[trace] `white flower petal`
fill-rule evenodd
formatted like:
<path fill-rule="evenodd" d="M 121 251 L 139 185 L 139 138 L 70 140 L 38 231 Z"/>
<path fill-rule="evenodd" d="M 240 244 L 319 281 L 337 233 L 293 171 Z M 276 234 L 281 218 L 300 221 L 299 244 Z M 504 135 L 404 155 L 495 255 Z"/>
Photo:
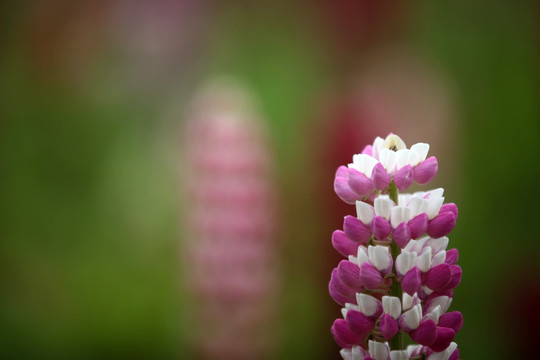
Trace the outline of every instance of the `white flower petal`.
<path fill-rule="evenodd" d="M 441 315 L 441 307 L 442 306 L 438 305 L 430 312 L 428 313 L 423 317 L 432 320 L 436 323 L 434 324 L 438 324 L 439 319 Z"/>
<path fill-rule="evenodd" d="M 419 162 L 420 162 L 426 159 L 430 147 L 429 144 L 425 143 L 419 143 L 412 145 L 410 149 L 411 150 L 415 152 L 419 155 Z"/>
<path fill-rule="evenodd" d="M 392 174 L 395 170 L 396 166 L 396 152 L 393 151 L 385 148 L 383 148 L 380 153 L 379 156 L 379 160 L 388 173 Z"/>
<path fill-rule="evenodd" d="M 353 360 L 363 360 L 365 359 L 365 355 L 367 355 L 365 351 L 362 347 L 358 346 L 353 346 L 352 350 L 352 354 Z"/>
<path fill-rule="evenodd" d="M 375 214 L 383 217 L 388 220 L 390 219 L 392 209 L 394 205 L 393 201 L 388 198 L 376 198 L 374 202 L 374 206 Z"/>
<path fill-rule="evenodd" d="M 349 168 L 353 168 L 363 173 L 366 177 L 371 178 L 372 173 L 373 169 L 378 162 L 375 158 L 366 154 L 355 154 L 353 157 L 353 163 L 348 165 Z"/>
<path fill-rule="evenodd" d="M 397 256 L 395 265 L 397 270 L 400 274 L 404 275 L 415 266 L 416 266 L 417 260 L 417 253 L 413 252 L 402 251 L 402 253 Z"/>
<path fill-rule="evenodd" d="M 369 348 L 369 352 L 371 356 L 374 360 L 387 360 L 389 356 L 390 351 L 387 343 L 383 343 L 371 340 L 370 339 L 368 346 Z"/>
<path fill-rule="evenodd" d="M 440 197 L 440 198 L 429 199 L 429 204 L 428 208 L 426 212 L 428 216 L 428 219 L 432 219 L 439 214 L 440 209 L 442 206 L 444 201 L 444 197 Z"/>
<path fill-rule="evenodd" d="M 403 293 L 402 295 L 403 311 L 410 309 L 413 305 L 415 300 L 415 297 L 411 296 L 406 293 Z M 416 294 L 415 295 L 416 297 Z"/>
<path fill-rule="evenodd" d="M 447 236 L 439 238 L 433 239 L 435 238 L 429 238 L 426 242 L 426 246 L 427 246 L 431 247 L 433 255 L 441 251 L 446 249 L 449 241 Z"/>
<path fill-rule="evenodd" d="M 410 240 L 408 244 L 405 247 L 402 252 L 405 251 L 410 252 L 414 252 L 418 253 L 421 248 L 422 247 L 418 247 L 418 241 L 416 240 Z"/>
<path fill-rule="evenodd" d="M 422 286 L 422 289 L 425 294 L 429 296 L 429 295 L 433 293 L 433 290 L 430 289 L 426 286 Z"/>
<path fill-rule="evenodd" d="M 357 301 L 358 305 L 359 308 L 362 313 L 367 316 L 372 316 L 377 311 L 378 305 L 378 300 L 375 298 L 369 295 L 361 293 L 357 293 L 356 296 Z"/>
<path fill-rule="evenodd" d="M 360 265 L 363 263 L 368 262 L 369 264 L 369 258 L 367 250 L 365 246 L 360 245 L 358 248 L 357 255 L 357 264 Z"/>
<path fill-rule="evenodd" d="M 412 210 L 407 207 L 401 206 L 396 206 L 392 208 L 391 213 L 391 224 L 394 229 L 398 227 L 397 226 L 403 222 L 407 222 L 412 219 L 411 218 L 411 211 Z"/>
<path fill-rule="evenodd" d="M 362 201 L 356 201 L 357 218 L 363 223 L 363 224 L 368 225 L 370 224 L 374 216 L 374 210 L 372 206 Z"/>
<path fill-rule="evenodd" d="M 428 199 L 438 198 L 443 196 L 444 192 L 444 189 L 442 188 L 438 188 L 429 191 L 425 193 L 424 197 Z"/>
<path fill-rule="evenodd" d="M 421 318 L 422 311 L 421 306 L 419 303 L 412 308 L 404 313 L 402 318 L 405 325 L 409 328 L 413 330 L 418 328 Z"/>
<path fill-rule="evenodd" d="M 425 236 L 416 240 L 417 244 L 417 252 L 419 252 L 424 248 L 427 241 L 427 240 L 431 239 L 427 236 Z"/>
<path fill-rule="evenodd" d="M 424 213 L 428 210 L 429 204 L 428 200 L 420 198 L 421 197 L 411 197 L 407 204 L 407 207 L 411 209 L 411 218 L 416 216 L 422 213 Z"/>
<path fill-rule="evenodd" d="M 406 149 L 404 149 L 396 152 L 396 161 L 397 169 L 400 169 L 406 165 L 409 157 L 410 150 Z"/>
<path fill-rule="evenodd" d="M 430 270 L 431 266 L 431 259 L 432 257 L 431 248 L 427 247 L 421 253 L 418 257 L 417 260 L 417 265 L 420 271 L 425 273 L 426 272 Z"/>
<path fill-rule="evenodd" d="M 398 319 L 401 314 L 401 302 L 399 298 L 397 297 L 387 296 L 383 296 L 382 299 L 382 304 L 384 312 L 384 313 L 388 314 L 394 318 L 394 319 Z"/>
<path fill-rule="evenodd" d="M 390 359 L 393 360 L 407 360 L 409 359 L 409 355 L 407 350 L 392 350 L 394 351 L 390 351 Z"/>
<path fill-rule="evenodd" d="M 438 306 L 442 307 L 441 308 L 441 314 L 445 314 L 448 309 L 452 301 L 452 299 L 447 296 L 441 296 L 434 298 L 429 302 L 429 306 L 425 309 L 426 312 L 430 312 Z"/>
<path fill-rule="evenodd" d="M 432 258 L 431 265 L 433 267 L 441 264 L 445 262 L 446 258 L 446 251 L 442 250 L 443 251 L 440 251 Z"/>
<path fill-rule="evenodd" d="M 340 354 L 343 360 L 354 360 L 352 354 L 352 350 L 350 349 L 345 349 L 345 348 L 340 350 Z"/>
<path fill-rule="evenodd" d="M 385 140 L 380 137 L 376 137 L 373 144 L 373 157 L 377 159 L 379 159 L 379 155 L 383 145 L 384 141 Z"/>
<path fill-rule="evenodd" d="M 386 246 L 376 245 L 378 246 L 371 246 L 371 244 L 368 248 L 368 253 L 369 259 L 371 263 L 377 270 L 381 271 L 385 270 L 389 267 L 392 260 L 389 254 L 389 248 Z"/>

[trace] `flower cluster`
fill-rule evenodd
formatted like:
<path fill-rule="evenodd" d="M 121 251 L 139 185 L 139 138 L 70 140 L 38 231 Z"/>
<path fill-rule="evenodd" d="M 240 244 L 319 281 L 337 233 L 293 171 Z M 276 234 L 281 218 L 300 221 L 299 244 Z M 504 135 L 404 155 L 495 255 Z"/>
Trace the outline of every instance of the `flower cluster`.
<path fill-rule="evenodd" d="M 414 181 L 422 185 L 432 180 L 438 171 L 438 163 L 435 157 L 426 158 L 429 150 L 429 145 L 424 143 L 418 143 L 407 149 L 405 144 L 398 136 L 391 134 L 385 139 L 377 137 L 372 145 L 366 146 L 362 152 L 353 156 L 353 162 L 346 166 L 340 166 L 337 171 L 334 183 L 335 192 L 344 201 L 352 205 L 358 200 L 365 200 L 373 197 L 380 191 L 387 189 L 392 181 L 400 192 L 408 189 Z"/>
<path fill-rule="evenodd" d="M 331 237 L 335 249 L 345 257 L 332 272 L 329 287 L 330 296 L 342 307 L 343 318 L 335 320 L 331 330 L 336 342 L 342 347 L 341 356 L 347 360 L 397 360 L 425 358 L 429 360 L 458 360 L 459 352 L 453 340 L 463 323 L 462 314 L 457 311 L 448 312 L 453 296 L 453 291 L 461 281 L 462 271 L 457 264 L 458 252 L 455 248 L 447 250 L 449 234 L 454 227 L 458 216 L 457 205 L 444 202 L 443 189 L 399 195 L 398 190 L 405 190 L 415 181 L 420 184 L 428 183 L 437 173 L 437 161 L 435 157 L 425 159 L 430 145 L 419 143 L 407 149 L 405 144 L 397 135 L 391 134 L 386 139 L 378 138 L 360 154 L 353 157 L 353 162 L 348 168 L 341 166 L 337 171 L 334 184 L 336 193 L 346 202 L 356 204 L 356 216 L 345 216 L 342 230 L 336 230 Z M 404 334 L 408 334 L 417 345 L 404 346 Z"/>

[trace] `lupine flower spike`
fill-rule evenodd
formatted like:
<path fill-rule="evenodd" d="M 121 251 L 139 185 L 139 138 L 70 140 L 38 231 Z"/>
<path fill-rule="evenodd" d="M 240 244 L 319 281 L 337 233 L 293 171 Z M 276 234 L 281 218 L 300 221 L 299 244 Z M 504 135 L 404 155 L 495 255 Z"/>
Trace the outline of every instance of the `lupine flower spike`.
<path fill-rule="evenodd" d="M 264 127 L 253 108 L 251 95 L 238 84 L 227 78 L 207 86 L 194 101 L 186 128 L 186 151 L 187 158 L 186 189 L 190 203 L 188 226 L 191 230 L 186 243 L 188 274 L 197 305 L 194 312 L 196 319 L 194 326 L 197 358 L 206 359 L 261 359 L 269 350 L 270 343 L 268 329 L 272 319 L 273 299 L 276 288 L 274 226 L 274 192 L 270 178 L 270 153 L 266 147 Z"/>
<path fill-rule="evenodd" d="M 335 193 L 345 202 L 356 205 L 356 216 L 349 215 L 344 218 L 343 230 L 336 230 L 332 236 L 332 245 L 344 258 L 332 272 L 329 285 L 330 296 L 342 307 L 342 317 L 334 322 L 331 331 L 337 343 L 342 347 L 341 354 L 344 360 L 403 360 L 407 359 L 458 360 L 459 352 L 453 339 L 462 326 L 463 320 L 460 311 L 448 311 L 453 298 L 453 291 L 461 281 L 461 267 L 457 265 L 458 253 L 456 249 L 447 249 L 449 241 L 447 236 L 454 228 L 458 214 L 457 206 L 452 203 L 444 203 L 443 188 L 409 194 L 398 192 L 407 190 L 414 181 L 422 185 L 432 180 L 438 171 L 437 159 L 433 156 L 428 158 L 429 144 L 419 143 L 408 148 L 399 136 L 391 134 L 384 139 L 378 137 L 359 154 L 353 156 L 353 162 L 337 169 L 334 184 Z M 404 334 L 409 335 L 415 345 L 404 346 Z"/>

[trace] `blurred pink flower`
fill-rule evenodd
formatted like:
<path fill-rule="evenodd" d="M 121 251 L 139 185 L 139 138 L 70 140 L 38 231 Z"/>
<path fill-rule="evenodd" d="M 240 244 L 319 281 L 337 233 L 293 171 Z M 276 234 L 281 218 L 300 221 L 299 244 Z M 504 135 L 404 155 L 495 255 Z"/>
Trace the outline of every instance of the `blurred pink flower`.
<path fill-rule="evenodd" d="M 187 241 L 188 255 L 187 273 L 192 290 L 197 299 L 196 324 L 196 347 L 202 358 L 239 359 L 263 358 L 268 349 L 270 336 L 270 322 L 276 305 L 272 302 L 276 288 L 275 245 L 273 236 L 275 231 L 274 192 L 270 178 L 270 156 L 265 139 L 265 128 L 255 111 L 248 92 L 229 79 L 221 79 L 206 87 L 195 97 L 185 130 L 185 147 L 189 170 L 185 175 L 189 203 L 188 212 L 190 230 Z"/>

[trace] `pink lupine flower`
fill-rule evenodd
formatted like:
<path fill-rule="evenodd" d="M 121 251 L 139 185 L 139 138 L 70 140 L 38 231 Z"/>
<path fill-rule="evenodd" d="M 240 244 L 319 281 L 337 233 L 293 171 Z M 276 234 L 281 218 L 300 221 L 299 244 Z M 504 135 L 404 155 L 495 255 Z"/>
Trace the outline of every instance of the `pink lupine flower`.
<path fill-rule="evenodd" d="M 432 360 L 458 360 L 459 352 L 453 339 L 462 326 L 463 318 L 459 311 L 448 311 L 453 297 L 453 291 L 461 281 L 462 269 L 456 264 L 460 253 L 455 249 L 446 250 L 449 242 L 448 236 L 455 225 L 458 214 L 457 206 L 452 203 L 444 203 L 443 188 L 403 195 L 397 192 L 409 187 L 413 179 L 422 184 L 432 179 L 438 169 L 435 157 L 425 160 L 430 145 L 419 143 L 408 149 L 397 135 L 390 134 L 386 139 L 378 138 L 360 154 L 353 157 L 353 163 L 338 169 L 334 185 L 337 194 L 346 202 L 356 204 L 356 216 L 345 216 L 342 230 L 336 230 L 332 236 L 332 245 L 344 258 L 333 271 L 329 285 L 330 296 L 342 307 L 342 317 L 334 322 L 331 331 L 337 343 L 344 349 L 340 352 L 344 359 L 392 360 L 425 357 Z M 402 335 L 406 333 L 417 344 L 404 348 Z"/>
<path fill-rule="evenodd" d="M 196 350 L 199 358 L 242 359 L 262 358 L 267 351 L 269 334 L 267 330 L 272 316 L 272 297 L 276 288 L 275 259 L 273 197 L 272 185 L 269 179 L 270 161 L 264 138 L 263 124 L 259 120 L 245 91 L 229 81 L 223 80 L 206 88 L 195 99 L 185 130 L 187 159 L 186 188 L 190 205 L 187 224 L 190 229 L 187 239 L 187 274 L 197 306 L 194 313 L 196 317 L 195 334 Z"/>

